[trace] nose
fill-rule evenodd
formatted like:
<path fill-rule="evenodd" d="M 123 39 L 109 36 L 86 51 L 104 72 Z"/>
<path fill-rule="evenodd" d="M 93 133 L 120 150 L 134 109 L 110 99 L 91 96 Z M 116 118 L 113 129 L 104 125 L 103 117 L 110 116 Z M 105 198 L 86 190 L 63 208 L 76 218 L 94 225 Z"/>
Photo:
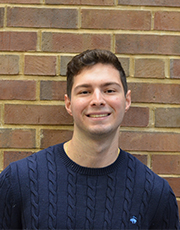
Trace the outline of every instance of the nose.
<path fill-rule="evenodd" d="M 102 92 L 98 89 L 94 90 L 94 91 L 92 95 L 91 106 L 101 106 L 105 105 L 105 100 Z"/>

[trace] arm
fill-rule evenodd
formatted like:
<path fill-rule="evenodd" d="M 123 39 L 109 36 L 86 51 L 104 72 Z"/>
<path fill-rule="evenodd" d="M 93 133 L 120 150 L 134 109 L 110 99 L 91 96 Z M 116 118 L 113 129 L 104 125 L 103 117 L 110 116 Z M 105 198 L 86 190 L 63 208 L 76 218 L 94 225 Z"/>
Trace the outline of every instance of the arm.
<path fill-rule="evenodd" d="M 151 229 L 172 229 L 170 230 L 180 229 L 179 216 L 178 211 L 178 207 L 177 203 L 176 198 L 170 186 L 168 184 L 168 188 L 167 195 L 163 195 L 166 193 L 162 193 L 161 200 L 160 198 L 159 206 L 156 213 L 153 223 L 150 228 Z M 161 208 L 164 207 L 163 209 Z M 165 208 L 164 206 L 165 204 Z"/>
<path fill-rule="evenodd" d="M 164 211 L 163 216 L 163 224 L 162 229 L 179 229 L 179 221 L 178 208 L 175 195 L 174 194 L 171 188 L 170 187 L 169 196 L 169 197 L 166 208 Z"/>
<path fill-rule="evenodd" d="M 20 218 L 20 211 L 19 206 L 21 205 L 17 203 L 17 199 L 19 196 L 19 194 L 14 194 L 12 190 L 12 177 L 11 166 L 8 166 L 0 175 L 0 229 L 21 229 Z"/>
<path fill-rule="evenodd" d="M 10 167 L 7 167 L 0 175 L 0 229 L 8 229 L 8 226 L 10 222 L 10 209 L 11 211 L 10 204 L 11 203 L 10 200 Z"/>

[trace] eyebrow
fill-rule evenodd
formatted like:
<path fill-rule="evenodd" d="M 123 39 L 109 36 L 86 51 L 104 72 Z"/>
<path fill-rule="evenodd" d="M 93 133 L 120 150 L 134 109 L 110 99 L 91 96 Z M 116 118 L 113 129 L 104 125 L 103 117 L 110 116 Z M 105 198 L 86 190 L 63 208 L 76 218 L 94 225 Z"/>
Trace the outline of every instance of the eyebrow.
<path fill-rule="evenodd" d="M 121 87 L 121 85 L 119 83 L 115 82 L 108 82 L 102 85 L 105 86 L 116 85 Z"/>
<path fill-rule="evenodd" d="M 121 86 L 119 83 L 113 82 L 108 82 L 103 84 L 100 86 L 104 87 L 112 85 L 117 85 L 118 87 L 122 87 Z M 91 84 L 79 84 L 81 85 L 77 85 L 74 90 L 77 90 L 79 88 L 87 88 L 91 87 Z"/>

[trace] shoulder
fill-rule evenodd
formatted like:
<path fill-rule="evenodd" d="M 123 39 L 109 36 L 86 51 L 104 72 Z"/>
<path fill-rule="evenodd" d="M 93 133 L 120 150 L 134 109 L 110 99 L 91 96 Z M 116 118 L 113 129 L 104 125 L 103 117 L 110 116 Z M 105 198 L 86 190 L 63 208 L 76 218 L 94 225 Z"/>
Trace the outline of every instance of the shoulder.
<path fill-rule="evenodd" d="M 154 172 L 147 166 L 144 164 L 134 156 L 131 154 L 127 152 L 123 151 L 126 156 L 127 160 L 127 172 L 129 167 L 129 171 L 134 171 L 134 177 L 136 181 L 135 184 L 139 184 L 138 185 L 139 188 L 143 188 L 145 191 L 146 195 L 148 195 L 148 194 L 154 197 L 154 199 L 160 199 L 160 197 L 164 197 L 166 199 L 169 194 L 172 190 L 170 187 L 168 182 L 163 178 L 158 175 Z"/>
<path fill-rule="evenodd" d="M 62 151 L 63 147 L 63 143 L 62 143 L 55 145 L 39 151 L 27 157 L 17 161 L 11 163 L 7 168 L 3 170 L 1 174 L 0 173 L 1 178 L 7 178 L 15 176 L 18 174 L 22 176 L 25 172 L 26 174 L 29 169 L 35 170 L 38 167 L 36 166 L 46 166 L 48 160 L 51 161 L 54 159 L 58 151 Z M 44 167 L 40 167 L 42 168 Z"/>
<path fill-rule="evenodd" d="M 5 196 L 5 191 L 13 191 L 13 194 L 19 194 L 19 190 L 23 190 L 33 182 L 33 184 L 37 184 L 39 179 L 43 180 L 42 181 L 46 179 L 49 170 L 50 168 L 52 172 L 53 171 L 53 167 L 56 163 L 55 154 L 56 156 L 57 150 L 58 151 L 63 148 L 63 144 L 59 144 L 37 152 L 23 159 L 13 162 L 3 170 L 0 174 L 0 192 L 4 193 Z M 18 195 L 14 195 L 15 198 Z"/>
<path fill-rule="evenodd" d="M 141 175 L 148 174 L 157 179 L 157 178 L 161 180 L 162 178 L 160 177 L 155 173 L 146 165 L 139 160 L 138 158 L 131 154 L 125 151 L 121 150 L 124 155 L 126 156 L 128 167 L 132 167 L 132 170 L 136 170 L 136 173 L 140 173 Z"/>
<path fill-rule="evenodd" d="M 25 158 L 18 161 L 12 163 L 11 165 L 14 164 L 23 164 L 28 161 L 33 162 L 38 162 L 42 161 L 47 158 L 47 154 L 54 155 L 63 148 L 63 144 L 62 143 L 60 144 L 56 144 L 58 145 L 51 146 L 47 148 L 34 153 L 31 155 Z"/>
<path fill-rule="evenodd" d="M 9 165 L 7 168 L 3 170 L 0 174 L 0 188 L 4 186 L 3 185 L 6 183 L 9 183 L 11 172 L 11 168 Z"/>

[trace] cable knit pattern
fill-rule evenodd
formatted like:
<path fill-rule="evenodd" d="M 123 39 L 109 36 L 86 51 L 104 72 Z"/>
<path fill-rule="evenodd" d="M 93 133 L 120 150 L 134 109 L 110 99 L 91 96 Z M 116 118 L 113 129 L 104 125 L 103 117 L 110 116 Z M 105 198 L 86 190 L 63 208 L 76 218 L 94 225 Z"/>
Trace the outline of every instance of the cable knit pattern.
<path fill-rule="evenodd" d="M 174 195 L 167 181 L 158 176 L 134 157 L 128 153 L 122 150 L 114 163 L 104 168 L 89 168 L 78 165 L 69 158 L 64 151 L 63 144 L 59 144 L 34 154 L 25 159 L 13 163 L 5 170 L 0 175 L 0 229 L 40 229 L 57 229 L 61 230 L 66 229 L 162 229 L 179 229 L 179 224 L 177 203 Z"/>
<path fill-rule="evenodd" d="M 163 220 L 163 229 L 168 229 L 169 215 L 167 215 L 171 213 L 165 212 Z M 174 227 L 174 229 L 175 229 L 175 228 Z"/>
<path fill-rule="evenodd" d="M 47 150 L 47 154 L 48 178 L 48 186 L 49 194 L 48 192 L 49 200 L 49 210 L 48 221 L 49 229 L 56 229 L 56 225 L 57 211 L 57 172 L 55 160 L 55 156 L 53 152 L 50 149 L 48 152 Z"/>
<path fill-rule="evenodd" d="M 6 194 L 6 199 L 7 203 L 6 201 L 7 205 L 5 207 L 3 219 L 3 228 L 1 229 L 8 229 L 8 227 L 11 223 L 10 220 L 12 208 L 10 202 L 8 202 L 8 197 Z M 9 193 L 10 187 L 7 192 L 7 195 Z"/>
<path fill-rule="evenodd" d="M 177 207 L 173 209 L 175 210 L 178 210 L 178 206 L 176 202 L 176 198 L 172 190 L 170 192 L 171 200 L 172 205 L 173 203 L 173 207 Z M 180 222 L 178 227 L 178 224 L 177 226 L 179 216 L 178 213 L 175 212 L 176 220 L 175 222 L 174 220 L 174 229 L 177 229 L 179 227 L 180 230 Z M 169 204 L 169 208 L 171 211 L 170 207 L 171 208 Z M 172 211 L 171 212 L 172 214 Z"/>
<path fill-rule="evenodd" d="M 112 218 L 113 216 L 113 211 L 114 199 L 116 183 L 116 173 L 112 173 L 114 174 L 109 174 L 108 177 L 107 187 L 106 198 L 105 213 L 104 220 L 104 224 L 103 229 L 111 229 Z"/>
<path fill-rule="evenodd" d="M 11 208 L 10 201 L 9 203 L 8 196 L 10 188 L 10 184 L 8 184 L 8 187 L 6 193 L 3 195 L 5 195 L 6 205 L 4 206 L 4 210 L 2 220 L 2 225 L 0 222 L 0 229 L 8 229 L 9 224 L 10 224 Z M 9 182 L 9 175 L 11 171 L 9 166 L 8 168 L 4 170 L 4 174 L 1 175 L 0 184 L 0 189 L 2 188 L 4 183 L 5 183 L 5 180 Z"/>
<path fill-rule="evenodd" d="M 175 201 L 175 197 L 174 193 L 170 190 L 169 197 L 167 199 L 168 201 L 167 206 L 164 213 L 163 218 L 163 229 L 168 229 L 170 228 L 169 223 L 169 219 L 172 218 L 173 215 L 172 214 L 173 212 L 176 216 L 176 221 L 174 221 L 174 223 L 173 228 L 171 226 L 171 229 L 176 229 L 178 228 L 177 221 L 178 223 L 177 219 L 178 221 L 178 213 L 175 213 L 174 210 L 176 210 L 177 209 L 173 209 L 173 211 L 171 207 L 170 204 L 173 204 L 174 207 L 178 208 L 177 205 L 177 203 Z"/>
<path fill-rule="evenodd" d="M 153 186 L 153 175 L 150 170 L 146 167 L 144 165 L 145 173 L 145 180 L 144 191 L 142 197 L 142 202 L 140 208 L 139 216 L 138 221 L 138 227 L 140 228 L 143 215 L 145 215 L 146 214 L 149 203 L 151 197 L 151 193 Z"/>
<path fill-rule="evenodd" d="M 37 166 L 36 155 L 31 155 L 28 159 L 29 178 L 30 182 L 30 190 L 31 210 L 31 215 L 32 223 L 31 221 L 32 227 L 32 229 L 38 229 L 39 227 L 39 219 L 38 221 L 39 215 L 39 204 L 38 206 L 39 201 L 38 184 L 38 177 Z"/>
<path fill-rule="evenodd" d="M 4 183 L 5 183 L 5 180 L 9 182 L 10 178 L 11 171 L 11 167 L 7 167 L 3 172 L 3 174 L 0 174 L 1 177 L 0 178 L 1 179 L 0 182 L 0 190 L 2 188 Z M 10 183 L 8 183 L 8 186 L 10 186 Z"/>
<path fill-rule="evenodd" d="M 75 229 L 76 219 L 75 221 L 76 211 L 76 184 L 77 182 L 76 173 L 71 171 L 72 170 L 68 170 L 68 176 L 67 181 L 68 179 L 67 192 L 68 192 L 67 197 L 68 206 L 67 209 L 67 229 Z"/>
<path fill-rule="evenodd" d="M 127 221 L 129 218 L 129 212 L 131 205 L 133 194 L 133 189 L 135 181 L 134 182 L 135 176 L 135 162 L 134 158 L 130 155 L 129 156 L 127 168 L 126 181 L 126 185 L 124 197 L 124 201 L 122 217 L 122 224 L 121 229 L 126 229 L 128 224 Z"/>
<path fill-rule="evenodd" d="M 96 196 L 96 191 L 97 177 L 87 177 L 87 196 L 86 213 L 86 218 L 85 229 L 94 229 L 94 224 L 93 224 L 95 216 L 95 212 Z"/>

